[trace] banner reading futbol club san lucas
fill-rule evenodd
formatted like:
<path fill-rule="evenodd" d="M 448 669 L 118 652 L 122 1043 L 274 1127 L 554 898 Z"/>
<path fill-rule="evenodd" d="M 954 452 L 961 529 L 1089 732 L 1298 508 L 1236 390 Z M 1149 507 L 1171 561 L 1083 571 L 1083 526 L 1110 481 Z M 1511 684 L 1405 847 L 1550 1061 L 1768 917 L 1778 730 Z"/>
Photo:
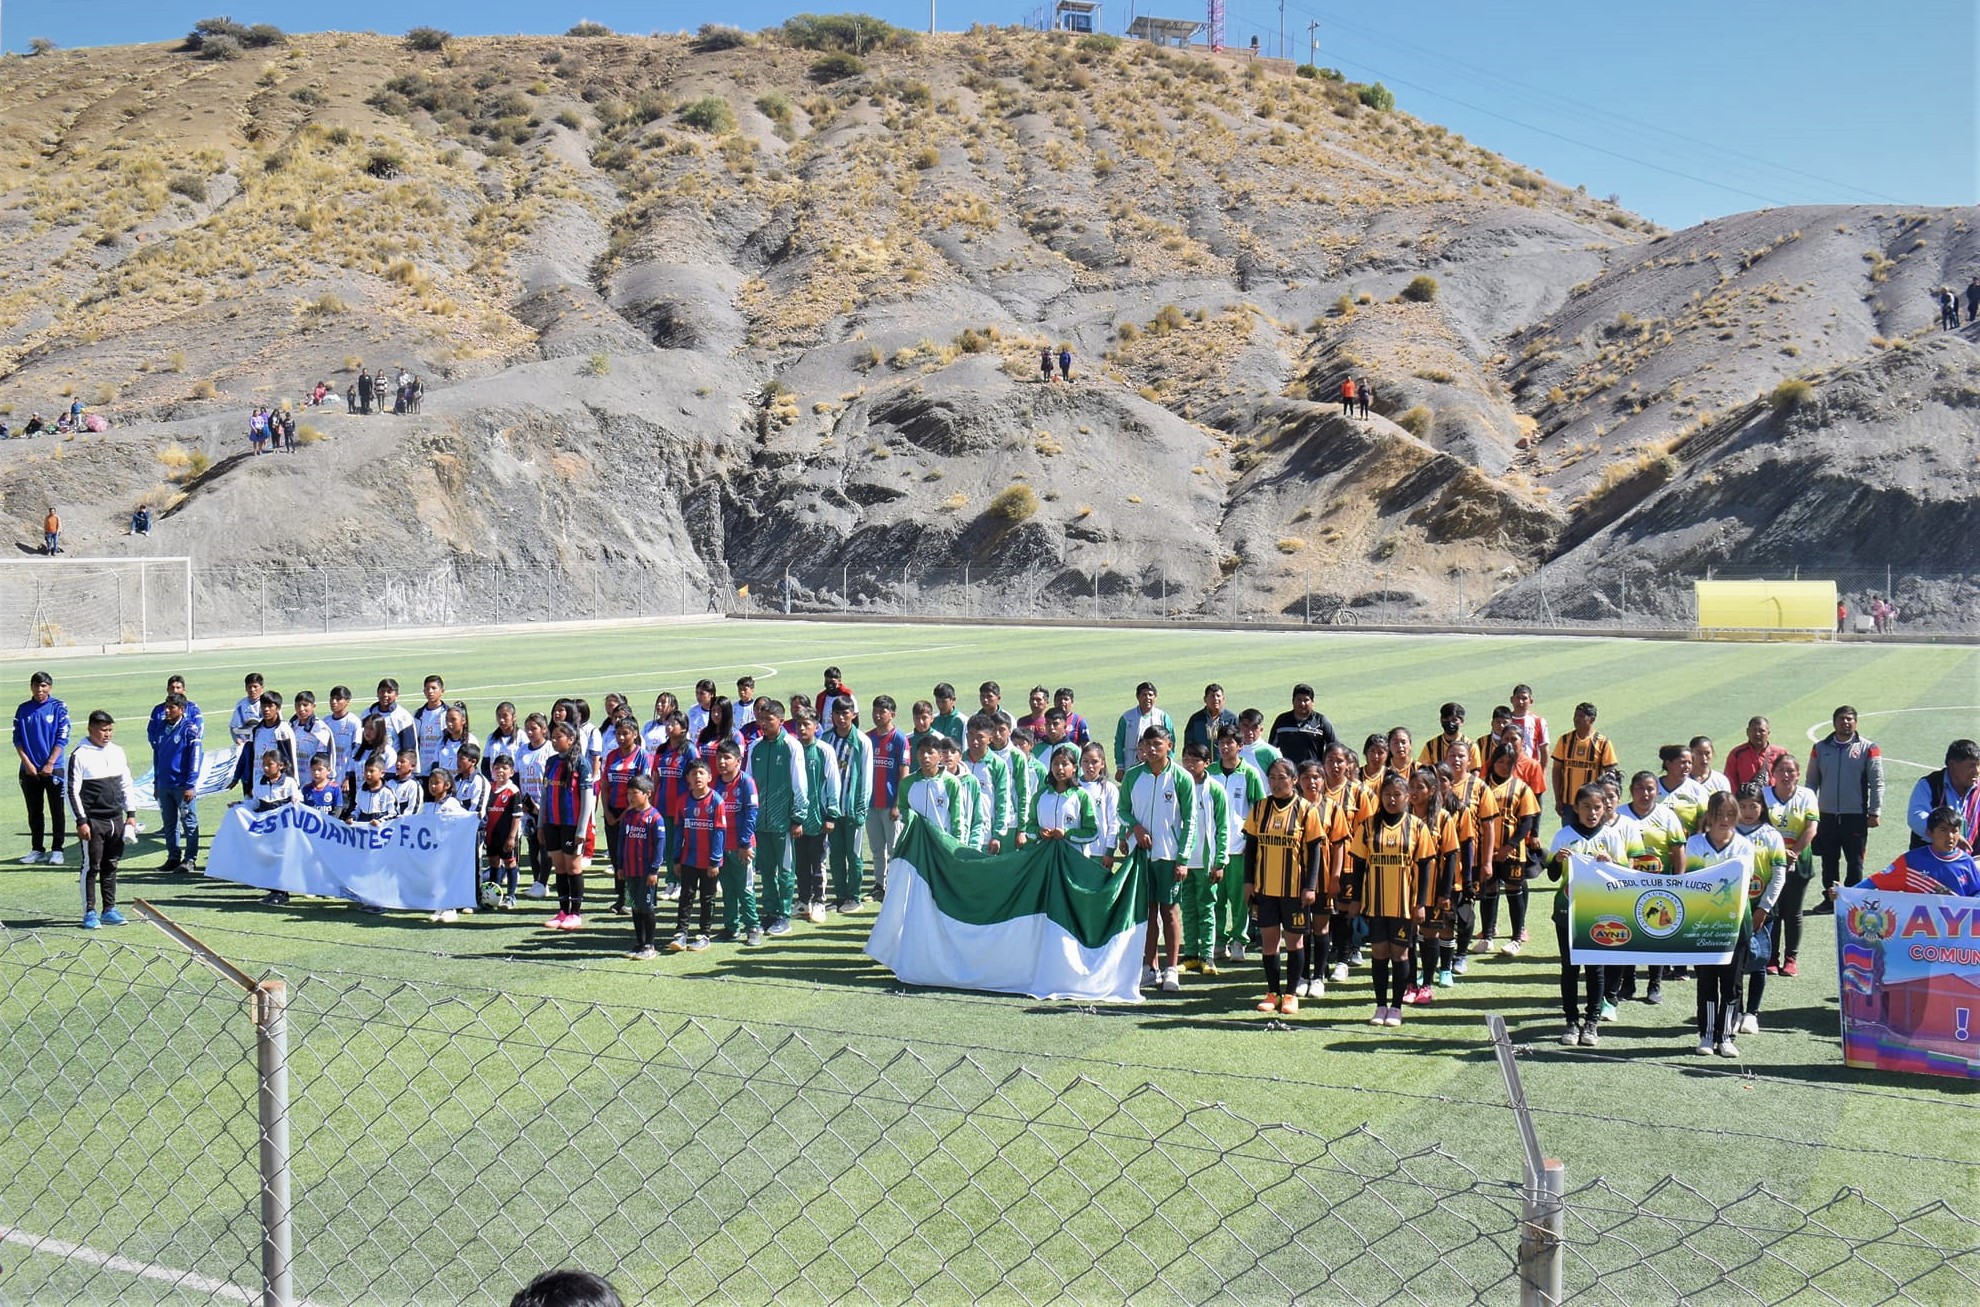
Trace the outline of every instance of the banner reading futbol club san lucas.
<path fill-rule="evenodd" d="M 1728 962 L 1736 950 L 1751 871 L 1751 860 L 1733 860 L 1683 875 L 1643 874 L 1574 854 L 1570 860 L 1570 957 L 1575 965 L 1716 965 Z"/>
<path fill-rule="evenodd" d="M 261 888 L 311 896 L 343 898 L 386 908 L 432 910 L 469 907 L 475 903 L 476 819 L 470 815 L 413 814 L 378 826 L 345 823 L 326 813 L 296 805 L 287 805 L 265 813 L 253 813 L 243 806 L 231 807 L 223 818 L 208 861 L 207 875 Z"/>

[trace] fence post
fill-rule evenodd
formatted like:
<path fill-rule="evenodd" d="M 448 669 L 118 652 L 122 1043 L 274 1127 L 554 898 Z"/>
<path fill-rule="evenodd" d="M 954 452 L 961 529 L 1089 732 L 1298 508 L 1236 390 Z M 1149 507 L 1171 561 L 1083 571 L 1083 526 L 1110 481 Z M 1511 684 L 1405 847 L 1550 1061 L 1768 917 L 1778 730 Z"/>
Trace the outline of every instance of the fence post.
<path fill-rule="evenodd" d="M 1487 1023 L 1521 1139 L 1524 1170 L 1521 1231 L 1517 1262 L 1521 1307 L 1554 1307 L 1562 1301 L 1564 1288 L 1565 1172 L 1563 1162 L 1543 1156 L 1525 1097 L 1510 1038 L 1502 1016 L 1488 1015 Z"/>
<path fill-rule="evenodd" d="M 328 567 L 321 569 L 323 581 L 323 600 L 322 609 L 324 634 L 329 634 L 331 628 L 330 623 L 331 601 L 331 585 Z"/>
<path fill-rule="evenodd" d="M 291 1278 L 291 1213 L 287 1062 L 286 984 L 279 979 L 262 980 L 250 996 L 255 1016 L 259 1094 L 262 1243 L 263 1307 L 290 1307 L 294 1300 Z"/>
<path fill-rule="evenodd" d="M 260 600 L 259 608 L 260 612 L 260 632 L 263 637 L 267 636 L 267 584 L 265 575 L 260 578 L 259 590 Z"/>
<path fill-rule="evenodd" d="M 1100 587 L 1101 569 L 1096 567 L 1093 577 L 1093 598 L 1094 608 L 1093 615 L 1096 622 L 1100 620 Z"/>
<path fill-rule="evenodd" d="M 842 580 L 841 599 L 842 611 L 850 611 L 849 568 L 849 563 L 842 563 Z"/>
<path fill-rule="evenodd" d="M 972 597 L 970 575 L 970 565 L 967 561 L 964 566 L 963 591 L 963 615 L 966 619 L 971 616 L 972 602 Z"/>
<path fill-rule="evenodd" d="M 592 617 L 595 622 L 600 619 L 600 581 L 598 568 L 594 565 L 592 592 Z"/>

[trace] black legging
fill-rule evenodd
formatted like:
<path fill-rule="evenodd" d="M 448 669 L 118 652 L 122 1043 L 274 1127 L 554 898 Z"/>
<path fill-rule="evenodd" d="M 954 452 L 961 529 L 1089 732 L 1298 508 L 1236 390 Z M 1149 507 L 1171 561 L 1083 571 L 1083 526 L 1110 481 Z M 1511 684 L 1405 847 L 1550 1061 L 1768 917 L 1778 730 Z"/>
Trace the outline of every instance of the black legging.
<path fill-rule="evenodd" d="M 1813 876 L 1813 859 L 1805 849 L 1794 866 L 1789 869 L 1769 929 L 1771 936 L 1773 958 L 1778 965 L 1797 959 L 1803 931 L 1804 901 Z"/>
<path fill-rule="evenodd" d="M 678 869 L 680 884 L 676 928 L 677 935 L 686 936 L 688 929 L 692 904 L 699 900 L 699 933 L 706 936 L 711 930 L 713 901 L 716 885 L 716 876 L 713 870 L 683 866 Z"/>
<path fill-rule="evenodd" d="M 67 833 L 67 815 L 62 796 L 62 778 L 60 774 L 51 775 L 22 769 L 19 780 L 27 811 L 32 849 L 38 853 L 47 851 L 44 847 L 49 825 L 52 821 L 52 847 L 54 851 L 62 851 Z"/>
<path fill-rule="evenodd" d="M 1569 921 L 1564 913 L 1555 913 L 1553 921 L 1559 955 L 1559 988 L 1564 1018 L 1570 1025 L 1582 1020 L 1592 1025 L 1598 1021 L 1605 994 L 1605 968 L 1598 966 L 1575 966 L 1570 960 Z M 1582 1013 L 1577 1016 L 1578 1001 Z"/>

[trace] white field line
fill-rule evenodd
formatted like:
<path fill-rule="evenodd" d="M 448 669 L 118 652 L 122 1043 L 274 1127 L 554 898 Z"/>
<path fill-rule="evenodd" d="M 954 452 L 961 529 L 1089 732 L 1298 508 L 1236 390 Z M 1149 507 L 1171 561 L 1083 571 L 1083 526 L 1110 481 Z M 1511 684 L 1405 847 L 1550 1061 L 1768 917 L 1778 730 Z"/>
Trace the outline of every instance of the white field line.
<path fill-rule="evenodd" d="M 761 663 L 737 663 L 681 669 L 642 670 L 635 674 L 649 682 L 657 678 L 699 676 L 718 671 L 759 669 L 762 680 L 779 676 L 779 667 Z M 485 694 L 512 690 L 573 685 L 572 677 L 524 682 L 512 682 L 458 687 L 448 686 L 448 696 L 459 694 Z M 863 658 L 881 658 L 974 648 L 975 644 L 947 644 L 914 648 L 861 652 L 857 656 Z M 786 667 L 844 661 L 850 655 L 832 655 L 820 657 L 792 660 L 782 665 Z M 626 676 L 615 673 L 609 675 L 611 680 L 625 680 Z M 598 684 L 606 684 L 606 677 L 600 677 Z"/>
<path fill-rule="evenodd" d="M 245 1304 L 259 1304 L 261 1293 L 194 1272 L 138 1261 L 48 1236 L 32 1234 L 10 1226 L 0 1225 L 0 1243 L 12 1244 L 37 1252 L 206 1294 L 212 1297 Z"/>

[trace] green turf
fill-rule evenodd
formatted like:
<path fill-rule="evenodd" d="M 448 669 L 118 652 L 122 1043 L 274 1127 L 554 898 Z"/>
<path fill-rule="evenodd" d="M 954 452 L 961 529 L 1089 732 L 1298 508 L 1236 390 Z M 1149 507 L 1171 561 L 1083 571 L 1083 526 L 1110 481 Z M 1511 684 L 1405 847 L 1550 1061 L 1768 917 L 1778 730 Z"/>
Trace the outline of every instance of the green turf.
<path fill-rule="evenodd" d="M 507 1297 L 517 1279 L 567 1257 L 613 1268 L 623 1287 L 681 1297 L 1172 1300 L 1387 1296 L 1403 1273 L 1422 1297 L 1501 1296 L 1520 1152 L 1482 1020 L 1497 1011 L 1512 1024 L 1543 1144 L 1588 1191 L 1570 1227 L 1573 1272 L 1625 1299 L 1732 1300 L 1712 1266 L 1765 1302 L 1794 1296 L 1842 1243 L 1772 1257 L 1755 1249 L 1845 1186 L 1901 1215 L 1939 1199 L 1949 1210 L 1900 1239 L 1878 1207 L 1834 1208 L 1827 1222 L 1877 1247 L 1823 1272 L 1821 1288 L 1847 1301 L 1880 1299 L 1880 1258 L 1925 1302 L 1966 1296 L 1931 1249 L 1980 1243 L 1980 1148 L 1967 1085 L 1848 1071 L 1839 1064 L 1829 922 L 1813 918 L 1799 980 L 1776 980 L 1738 1065 L 1691 1053 L 1687 986 L 1659 1010 L 1631 1004 L 1596 1052 L 1557 1049 L 1554 945 L 1539 895 L 1526 957 L 1489 960 L 1399 1031 L 1370 1030 L 1364 975 L 1282 1024 L 1251 1015 L 1255 966 L 1128 1010 L 904 989 L 858 952 L 866 923 L 838 918 L 747 953 L 731 948 L 645 966 L 621 959 L 630 931 L 607 915 L 577 937 L 533 930 L 542 912 L 476 915 L 451 928 L 312 902 L 265 910 L 236 886 L 155 875 L 163 851 L 148 837 L 126 882 L 234 959 L 293 979 L 300 1288 L 317 1302 Z M 1436 703 L 1457 697 L 1479 724 L 1515 679 L 1531 681 L 1557 730 L 1576 699 L 1594 699 L 1627 767 L 1645 765 L 1663 741 L 1709 732 L 1729 748 L 1756 711 L 1797 751 L 1838 702 L 1855 703 L 1888 757 L 1893 814 L 1926 764 L 1980 717 L 1980 659 L 1971 650 L 1885 646 L 1683 644 L 1610 640 L 728 623 L 65 661 L 53 667 L 72 713 L 108 706 L 142 769 L 142 722 L 169 672 L 183 669 L 210 722 L 222 723 L 247 669 L 287 693 L 443 673 L 484 727 L 500 697 L 538 708 L 560 692 L 634 699 L 752 672 L 764 693 L 815 692 L 821 667 L 837 662 L 862 698 L 1000 679 L 1015 706 L 1033 682 L 1071 686 L 1102 737 L 1145 676 L 1180 722 L 1209 679 L 1272 714 L 1302 678 L 1346 737 L 1401 724 L 1432 732 Z M 10 1128 L 0 1222 L 252 1284 L 253 1126 L 241 1118 L 243 1033 L 227 995 L 146 926 L 102 933 L 78 954 L 73 873 L 8 867 L 0 921 L 41 937 L 0 956 L 0 1071 L 25 1082 L 0 1113 L 32 1105 L 42 1144 Z M 115 1299 L 132 1281 L 36 1255 L 52 1294 Z M 44 1124 L 45 1105 L 74 1099 L 128 1136 L 97 1178 L 90 1135 L 72 1119 Z M 1782 1201 L 1752 1198 L 1710 1236 L 1686 1222 L 1761 1185 Z M 1875 861 L 1903 847 L 1897 817 L 1873 838 Z M 1617 1249 L 1685 1243 L 1645 1268 Z M 127 1016 L 140 1003 L 178 1030 L 166 1055 L 156 1023 Z M 0 851 L 10 864 L 26 848 L 16 812 Z M 1705 1197 L 1655 1185 L 1673 1175 Z"/>

